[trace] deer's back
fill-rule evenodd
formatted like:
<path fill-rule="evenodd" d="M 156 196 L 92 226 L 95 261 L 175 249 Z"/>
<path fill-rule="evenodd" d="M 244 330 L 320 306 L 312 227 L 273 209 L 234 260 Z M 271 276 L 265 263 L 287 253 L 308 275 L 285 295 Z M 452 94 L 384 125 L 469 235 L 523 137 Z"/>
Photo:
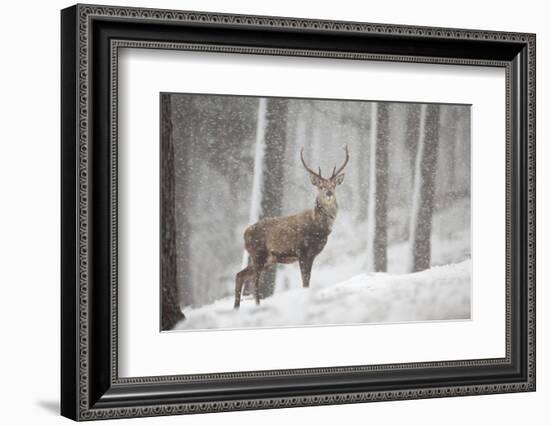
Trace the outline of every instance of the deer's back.
<path fill-rule="evenodd" d="M 247 228 L 244 235 L 246 249 L 251 254 L 256 253 L 262 256 L 274 256 L 277 258 L 294 258 L 306 250 L 312 251 L 312 254 L 316 254 L 321 251 L 326 243 L 329 231 L 319 227 L 318 223 L 315 222 L 313 210 L 307 210 L 303 212 L 292 216 L 268 218 L 263 219 L 252 225 Z"/>

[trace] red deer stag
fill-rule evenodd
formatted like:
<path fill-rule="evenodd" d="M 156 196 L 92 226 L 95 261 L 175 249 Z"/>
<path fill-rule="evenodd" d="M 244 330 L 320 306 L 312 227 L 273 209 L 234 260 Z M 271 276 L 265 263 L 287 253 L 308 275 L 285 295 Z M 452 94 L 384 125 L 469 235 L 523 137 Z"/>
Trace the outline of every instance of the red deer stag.
<path fill-rule="evenodd" d="M 308 167 L 304 159 L 302 146 L 300 153 L 301 162 L 309 174 L 311 182 L 318 190 L 314 208 L 294 215 L 281 217 L 265 218 L 250 226 L 244 231 L 244 239 L 245 247 L 250 256 L 249 265 L 236 275 L 234 307 L 239 309 L 242 289 L 245 282 L 253 279 L 255 302 L 260 303 L 259 283 L 262 272 L 268 267 L 278 263 L 285 264 L 299 262 L 302 278 L 303 288 L 309 287 L 310 277 L 313 262 L 315 258 L 324 248 L 336 217 L 338 207 L 335 195 L 336 186 L 343 182 L 344 176 L 342 172 L 349 160 L 349 155 L 347 145 L 345 151 L 346 157 L 343 165 L 339 168 L 334 167 L 331 178 L 323 178 L 320 166 L 318 174 Z"/>

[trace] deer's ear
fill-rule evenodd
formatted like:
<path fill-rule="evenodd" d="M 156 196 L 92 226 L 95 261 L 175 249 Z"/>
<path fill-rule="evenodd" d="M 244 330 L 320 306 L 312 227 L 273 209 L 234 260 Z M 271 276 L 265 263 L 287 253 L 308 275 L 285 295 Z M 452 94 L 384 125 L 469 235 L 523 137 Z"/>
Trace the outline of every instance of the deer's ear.
<path fill-rule="evenodd" d="M 334 178 L 334 180 L 336 185 L 338 185 L 342 184 L 345 175 L 343 173 L 338 175 Z"/>
<path fill-rule="evenodd" d="M 310 179 L 312 184 L 317 187 L 319 186 L 321 182 L 318 176 L 314 175 L 315 174 L 310 174 Z"/>

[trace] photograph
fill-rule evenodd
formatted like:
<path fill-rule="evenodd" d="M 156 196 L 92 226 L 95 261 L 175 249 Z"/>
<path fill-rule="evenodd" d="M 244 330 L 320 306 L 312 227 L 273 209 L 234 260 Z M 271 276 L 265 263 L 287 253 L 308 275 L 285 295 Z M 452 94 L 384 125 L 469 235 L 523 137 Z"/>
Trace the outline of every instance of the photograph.
<path fill-rule="evenodd" d="M 163 92 L 159 94 L 160 122 L 160 331 L 255 329 L 264 328 L 471 320 L 472 291 L 471 186 L 471 104 L 417 103 L 394 100 L 356 100 L 297 98 Z"/>

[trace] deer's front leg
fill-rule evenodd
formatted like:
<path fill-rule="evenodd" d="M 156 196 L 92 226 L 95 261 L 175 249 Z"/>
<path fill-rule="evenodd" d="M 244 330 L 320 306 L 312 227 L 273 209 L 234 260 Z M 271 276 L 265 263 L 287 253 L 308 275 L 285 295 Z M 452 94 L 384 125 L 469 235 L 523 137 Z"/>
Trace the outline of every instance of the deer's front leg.
<path fill-rule="evenodd" d="M 313 258 L 305 257 L 307 258 L 300 258 L 299 262 L 302 278 L 303 289 L 304 288 L 308 288 L 309 286 L 312 266 L 313 262 Z"/>

